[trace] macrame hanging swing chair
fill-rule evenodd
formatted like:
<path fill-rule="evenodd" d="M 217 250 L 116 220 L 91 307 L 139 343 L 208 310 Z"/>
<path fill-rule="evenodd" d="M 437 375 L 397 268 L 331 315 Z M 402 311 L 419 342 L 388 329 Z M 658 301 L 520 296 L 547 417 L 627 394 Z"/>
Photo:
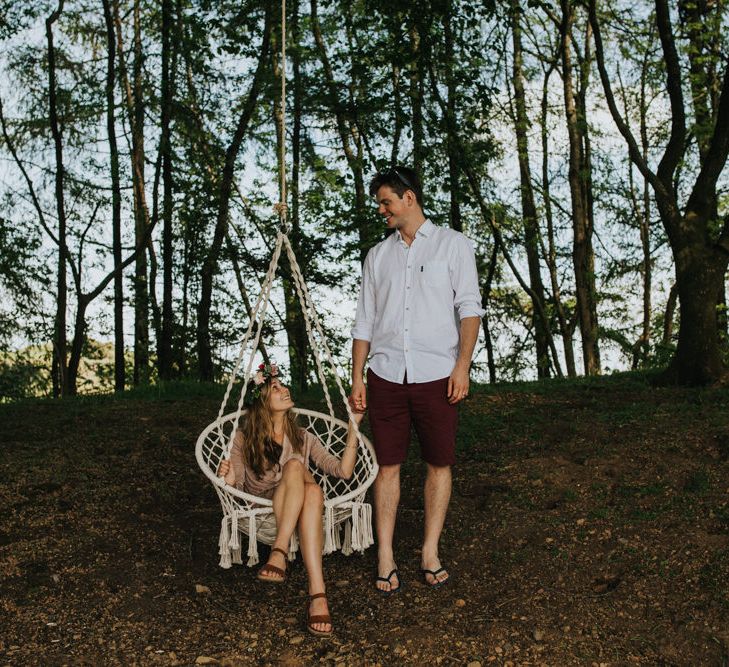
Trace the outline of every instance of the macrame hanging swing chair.
<path fill-rule="evenodd" d="M 285 250 L 290 266 L 291 275 L 302 311 L 312 355 L 329 413 L 294 408 L 300 426 L 316 436 L 331 454 L 342 456 L 349 424 L 336 417 L 322 362 L 322 356 L 328 364 L 352 426 L 356 430 L 358 442 L 358 456 L 352 476 L 348 480 L 328 477 L 312 466 L 311 471 L 324 493 L 323 529 L 324 535 L 323 553 L 328 554 L 340 548 L 346 556 L 355 551 L 362 552 L 373 543 L 371 506 L 365 502 L 365 493 L 374 480 L 378 470 L 373 447 L 367 438 L 362 435 L 353 419 L 344 389 L 320 322 L 288 236 L 286 197 L 285 151 L 285 1 L 282 6 L 281 103 L 279 120 L 281 133 L 280 178 L 281 202 L 275 207 L 279 213 L 280 225 L 270 263 L 255 304 L 216 419 L 199 435 L 195 450 L 197 462 L 217 493 L 223 512 L 219 541 L 220 567 L 230 568 L 233 563 L 242 564 L 241 532 L 248 536 L 247 565 L 252 566 L 259 562 L 257 542 L 272 545 L 276 536 L 276 523 L 271 500 L 255 496 L 228 485 L 217 474 L 221 460 L 229 458 L 236 430 L 245 414 L 244 401 L 281 253 Z M 247 358 L 242 376 L 242 385 L 236 411 L 224 413 L 246 354 Z M 295 532 L 289 546 L 289 560 L 294 559 L 299 544 Z"/>

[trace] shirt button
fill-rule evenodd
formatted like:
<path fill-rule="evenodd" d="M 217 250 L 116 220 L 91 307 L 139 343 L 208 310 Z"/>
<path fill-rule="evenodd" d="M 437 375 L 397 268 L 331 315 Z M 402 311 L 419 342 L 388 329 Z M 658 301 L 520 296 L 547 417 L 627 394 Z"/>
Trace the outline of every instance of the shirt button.
<path fill-rule="evenodd" d="M 408 284 L 407 289 L 410 289 L 410 287 Z"/>
<path fill-rule="evenodd" d="M 406 311 L 409 311 L 409 307 L 406 307 Z"/>

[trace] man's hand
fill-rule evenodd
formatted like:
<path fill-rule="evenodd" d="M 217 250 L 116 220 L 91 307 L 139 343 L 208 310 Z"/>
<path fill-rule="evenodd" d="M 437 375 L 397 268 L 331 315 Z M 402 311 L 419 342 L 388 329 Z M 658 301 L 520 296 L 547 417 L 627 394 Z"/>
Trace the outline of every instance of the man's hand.
<path fill-rule="evenodd" d="M 457 365 L 454 369 L 449 378 L 448 385 L 448 392 L 447 396 L 449 404 L 456 404 L 468 396 L 470 380 L 468 368 L 462 368 Z"/>
<path fill-rule="evenodd" d="M 367 408 L 367 402 L 366 387 L 363 380 L 354 380 L 351 393 L 349 397 L 349 404 L 353 412 L 363 414 Z"/>

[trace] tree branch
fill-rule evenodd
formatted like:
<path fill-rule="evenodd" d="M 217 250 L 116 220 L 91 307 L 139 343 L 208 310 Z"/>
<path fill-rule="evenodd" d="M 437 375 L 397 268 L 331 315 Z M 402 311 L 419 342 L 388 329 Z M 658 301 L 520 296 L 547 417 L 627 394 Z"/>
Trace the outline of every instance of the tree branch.
<path fill-rule="evenodd" d="M 667 188 L 673 189 L 672 182 L 674 173 L 685 152 L 686 138 L 685 113 L 682 86 L 680 65 L 673 36 L 669 10 L 666 0 L 656 0 L 656 22 L 666 65 L 666 85 L 669 96 L 672 120 L 670 137 L 663 156 L 657 168 L 657 175 Z"/>
<path fill-rule="evenodd" d="M 596 0 L 589 0 L 589 20 L 592 25 L 595 44 L 595 54 L 599 73 L 608 106 L 614 122 L 627 143 L 630 158 L 644 177 L 650 183 L 663 210 L 667 212 L 670 219 L 668 223 L 671 227 L 676 226 L 680 213 L 670 181 L 668 187 L 664 183 L 650 168 L 643 156 L 636 140 L 627 124 L 623 118 L 617 106 L 604 59 L 604 49 L 601 31 L 596 11 Z"/>

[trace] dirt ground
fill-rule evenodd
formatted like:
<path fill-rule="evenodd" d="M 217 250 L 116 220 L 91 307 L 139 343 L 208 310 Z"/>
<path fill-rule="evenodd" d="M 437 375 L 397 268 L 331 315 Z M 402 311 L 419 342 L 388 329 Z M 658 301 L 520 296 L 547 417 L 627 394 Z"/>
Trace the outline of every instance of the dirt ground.
<path fill-rule="evenodd" d="M 374 591 L 375 549 L 348 557 L 335 553 L 324 560 L 336 637 L 327 641 L 307 635 L 304 624 L 306 582 L 300 558 L 290 565 L 288 582 L 278 587 L 255 580 L 255 568 L 218 568 L 217 541 L 221 514 L 215 492 L 197 468 L 193 451 L 198 432 L 217 414 L 217 401 L 204 397 L 108 398 L 26 402 L 0 406 L 0 664 L 5 665 L 472 665 L 729 665 L 729 390 L 655 389 L 638 378 L 606 379 L 479 389 L 462 409 L 458 464 L 454 471 L 454 491 L 440 555 L 453 576 L 449 585 L 428 590 L 419 578 L 419 547 L 423 524 L 422 471 L 415 450 L 404 470 L 402 501 L 397 530 L 397 552 L 404 583 L 402 593 L 385 599 Z"/>

